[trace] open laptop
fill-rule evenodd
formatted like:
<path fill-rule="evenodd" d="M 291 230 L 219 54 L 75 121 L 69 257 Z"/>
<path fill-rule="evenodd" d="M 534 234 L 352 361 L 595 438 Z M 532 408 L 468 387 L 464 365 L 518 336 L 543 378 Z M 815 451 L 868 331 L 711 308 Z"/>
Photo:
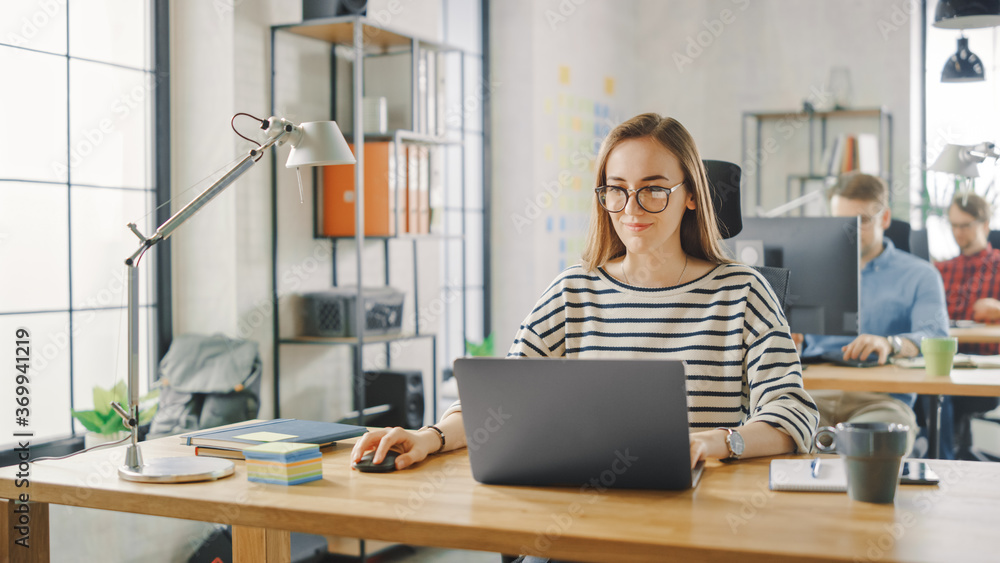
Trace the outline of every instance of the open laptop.
<path fill-rule="evenodd" d="M 480 483 L 541 486 L 568 485 L 602 490 L 606 488 L 681 490 L 696 486 L 704 463 L 691 470 L 685 371 L 681 361 L 631 360 L 459 358 L 453 368 L 458 385 L 473 477 Z"/>

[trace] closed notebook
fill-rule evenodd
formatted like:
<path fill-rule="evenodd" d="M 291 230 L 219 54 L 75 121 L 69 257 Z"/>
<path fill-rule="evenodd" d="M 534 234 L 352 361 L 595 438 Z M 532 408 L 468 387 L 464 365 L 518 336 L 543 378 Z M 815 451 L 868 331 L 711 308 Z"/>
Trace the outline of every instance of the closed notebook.
<path fill-rule="evenodd" d="M 777 459 L 771 461 L 769 475 L 769 489 L 777 491 L 843 492 L 847 491 L 847 479 L 843 461 L 839 458 L 825 458 L 814 458 L 821 460 L 815 476 L 813 476 L 813 459 Z"/>
<path fill-rule="evenodd" d="M 337 441 L 362 435 L 368 430 L 364 427 L 337 423 L 290 419 L 277 419 L 254 422 L 248 424 L 181 435 L 182 444 L 187 445 L 235 449 L 240 449 L 268 442 L 302 442 L 324 446 Z"/>

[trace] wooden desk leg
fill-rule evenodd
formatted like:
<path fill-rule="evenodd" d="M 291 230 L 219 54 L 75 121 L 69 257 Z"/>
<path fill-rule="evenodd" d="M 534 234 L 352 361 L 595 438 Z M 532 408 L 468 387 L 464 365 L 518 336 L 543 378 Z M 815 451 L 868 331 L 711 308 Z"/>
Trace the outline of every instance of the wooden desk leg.
<path fill-rule="evenodd" d="M 941 408 L 941 395 L 930 395 L 928 406 L 928 458 L 933 459 L 940 459 L 940 430 Z"/>
<path fill-rule="evenodd" d="M 290 563 L 290 531 L 276 530 L 233 525 L 232 529 L 233 537 L 233 563 Z"/>
<path fill-rule="evenodd" d="M 49 504 L 30 502 L 23 505 L 7 499 L 0 499 L 0 560 L 15 563 L 49 563 Z"/>

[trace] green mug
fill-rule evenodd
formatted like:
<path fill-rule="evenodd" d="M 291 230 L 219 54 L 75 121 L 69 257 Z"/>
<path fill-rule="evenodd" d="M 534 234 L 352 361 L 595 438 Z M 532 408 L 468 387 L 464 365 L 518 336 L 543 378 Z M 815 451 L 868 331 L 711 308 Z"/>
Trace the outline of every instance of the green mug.
<path fill-rule="evenodd" d="M 949 376 L 952 368 L 954 357 L 957 351 L 958 341 L 956 337 L 938 337 L 934 338 L 922 338 L 920 348 L 925 360 L 926 374 L 933 376 Z"/>

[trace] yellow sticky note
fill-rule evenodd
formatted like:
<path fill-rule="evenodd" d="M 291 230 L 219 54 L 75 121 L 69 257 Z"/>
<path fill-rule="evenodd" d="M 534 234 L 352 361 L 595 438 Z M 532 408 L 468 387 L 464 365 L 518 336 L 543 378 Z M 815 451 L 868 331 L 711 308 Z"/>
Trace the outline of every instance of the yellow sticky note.
<path fill-rule="evenodd" d="M 568 158 L 565 154 L 561 154 L 560 156 L 559 154 L 559 167 L 563 169 L 565 169 L 569 167 L 569 162 Z"/>
<path fill-rule="evenodd" d="M 614 78 L 609 77 L 605 77 L 604 82 L 604 90 L 607 95 L 614 95 L 615 89 L 615 82 Z"/>
<path fill-rule="evenodd" d="M 581 129 L 581 121 L 579 117 L 574 116 L 572 119 L 572 124 L 571 126 L 574 131 L 580 131 Z"/>
<path fill-rule="evenodd" d="M 262 431 L 235 436 L 238 439 L 267 442 L 271 442 L 288 439 L 295 438 L 298 436 L 279 433 Z"/>
<path fill-rule="evenodd" d="M 550 98 L 545 98 L 543 104 L 544 113 L 547 114 L 551 114 L 553 109 L 552 99 Z"/>
<path fill-rule="evenodd" d="M 582 182 L 580 177 L 578 176 L 574 176 L 572 180 L 572 185 L 573 189 L 578 190 L 582 188 Z"/>
<path fill-rule="evenodd" d="M 553 158 L 553 149 L 551 144 L 545 144 L 544 147 L 544 154 L 545 160 L 552 160 Z"/>
<path fill-rule="evenodd" d="M 564 65 L 560 65 L 558 71 L 559 84 L 567 85 L 570 84 L 570 68 Z"/>
<path fill-rule="evenodd" d="M 558 147 L 562 149 L 564 149 L 568 148 L 568 139 L 566 135 L 562 134 L 558 135 Z"/>

